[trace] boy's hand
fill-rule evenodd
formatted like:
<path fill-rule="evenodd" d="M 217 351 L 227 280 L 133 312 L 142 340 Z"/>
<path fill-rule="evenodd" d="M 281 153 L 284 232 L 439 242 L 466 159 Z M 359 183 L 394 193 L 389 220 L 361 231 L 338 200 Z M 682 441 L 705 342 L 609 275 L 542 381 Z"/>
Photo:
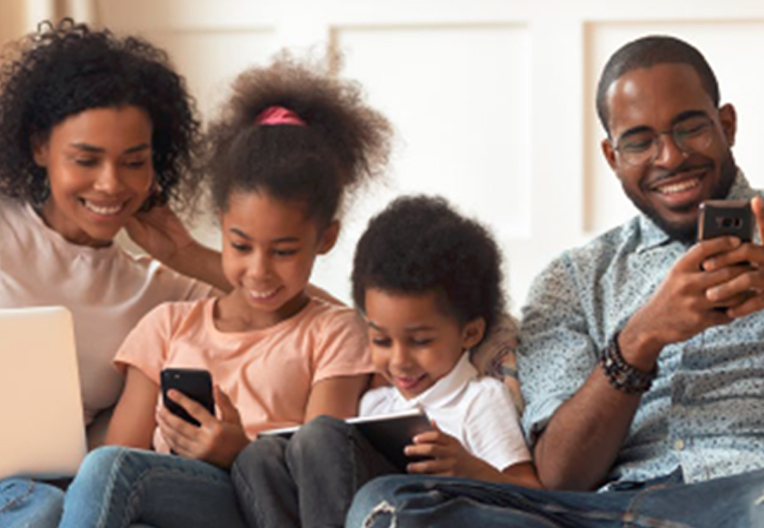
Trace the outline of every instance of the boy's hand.
<path fill-rule="evenodd" d="M 176 390 L 168 391 L 168 397 L 177 403 L 201 424 L 197 427 L 170 413 L 164 406 L 160 407 L 157 413 L 157 421 L 163 436 L 171 449 L 179 455 L 205 461 L 222 468 L 229 468 L 239 453 L 250 441 L 246 435 L 238 412 L 225 394 L 215 385 L 214 390 L 215 400 L 220 411 L 221 420 L 212 415 L 200 404 Z"/>
<path fill-rule="evenodd" d="M 434 429 L 417 435 L 413 439 L 413 444 L 406 447 L 404 452 L 408 456 L 417 456 L 429 458 L 425 460 L 408 464 L 406 469 L 408 473 L 471 478 L 478 478 L 487 471 L 492 473 L 497 472 L 492 466 L 470 454 L 457 439 L 439 430 L 434 420 L 432 424 Z"/>

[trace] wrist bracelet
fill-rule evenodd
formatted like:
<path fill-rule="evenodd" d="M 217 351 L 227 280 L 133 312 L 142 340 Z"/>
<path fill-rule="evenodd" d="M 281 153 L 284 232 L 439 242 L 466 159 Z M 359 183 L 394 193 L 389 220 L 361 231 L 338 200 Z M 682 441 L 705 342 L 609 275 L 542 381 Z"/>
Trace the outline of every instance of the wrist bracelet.
<path fill-rule="evenodd" d="M 633 366 L 626 362 L 621 353 L 618 343 L 619 334 L 617 332 L 602 352 L 600 359 L 600 363 L 606 376 L 611 385 L 618 390 L 628 394 L 641 394 L 648 391 L 651 387 L 653 381 L 656 377 L 658 372 L 657 364 L 649 371 L 644 371 Z"/>

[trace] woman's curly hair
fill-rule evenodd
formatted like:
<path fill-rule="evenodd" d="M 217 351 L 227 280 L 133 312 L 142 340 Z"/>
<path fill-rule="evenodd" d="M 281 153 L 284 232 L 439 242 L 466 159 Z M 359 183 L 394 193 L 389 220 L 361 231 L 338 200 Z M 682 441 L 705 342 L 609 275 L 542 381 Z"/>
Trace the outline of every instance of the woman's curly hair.
<path fill-rule="evenodd" d="M 193 100 L 187 91 L 184 79 L 174 71 L 165 52 L 137 37 L 118 38 L 108 30 L 94 30 L 83 24 L 76 24 L 70 19 L 64 19 L 55 25 L 49 22 L 40 24 L 38 31 L 10 44 L 5 51 L 0 69 L 0 137 L 5 141 L 0 151 L 0 193 L 39 205 L 49 197 L 46 170 L 36 165 L 33 155 L 34 141 L 47 141 L 53 127 L 74 115 L 89 109 L 134 106 L 146 111 L 152 122 L 152 159 L 158 187 L 144 205 L 144 210 L 171 201 L 180 208 L 194 204 L 202 174 L 195 166 L 197 150 L 202 144 L 200 125 Z"/>
<path fill-rule="evenodd" d="M 393 128 L 383 115 L 365 104 L 359 84 L 329 75 L 321 64 L 298 60 L 282 51 L 269 66 L 251 68 L 239 75 L 232 85 L 232 96 L 222 108 L 219 117 L 210 127 L 208 135 L 211 153 L 208 169 L 213 200 L 219 210 L 226 211 L 231 192 L 263 191 L 276 199 L 305 204 L 309 217 L 326 226 L 337 214 L 344 196 L 361 184 L 382 174 L 388 159 Z M 285 126 L 255 125 L 256 118 L 265 110 L 274 106 L 284 107 L 296 113 L 306 126 Z"/>
<path fill-rule="evenodd" d="M 463 324 L 481 316 L 486 322 L 486 336 L 506 306 L 502 287 L 503 278 L 501 253 L 489 230 L 476 221 L 459 215 L 444 198 L 421 196 L 398 197 L 380 213 L 371 219 L 356 248 L 352 276 L 353 299 L 357 307 L 364 312 L 366 291 L 373 288 L 392 293 L 411 294 L 436 293 L 444 313 L 452 314 Z"/>

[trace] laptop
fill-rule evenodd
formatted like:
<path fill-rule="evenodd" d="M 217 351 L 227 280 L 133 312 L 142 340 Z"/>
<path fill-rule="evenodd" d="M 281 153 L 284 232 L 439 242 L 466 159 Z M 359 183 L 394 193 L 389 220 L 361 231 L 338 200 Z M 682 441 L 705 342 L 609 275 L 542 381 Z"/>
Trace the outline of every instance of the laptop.
<path fill-rule="evenodd" d="M 0 309 L 0 425 L 0 479 L 12 476 L 26 476 L 38 478 L 60 478 L 74 475 L 86 452 L 86 440 L 72 318 L 69 311 L 62 307 L 35 307 L 18 309 Z"/>

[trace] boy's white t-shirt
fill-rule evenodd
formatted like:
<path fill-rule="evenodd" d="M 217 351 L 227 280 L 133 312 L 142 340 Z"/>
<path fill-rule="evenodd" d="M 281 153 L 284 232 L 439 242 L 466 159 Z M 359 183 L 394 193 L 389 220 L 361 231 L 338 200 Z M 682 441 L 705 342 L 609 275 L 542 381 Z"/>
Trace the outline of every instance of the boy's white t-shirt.
<path fill-rule="evenodd" d="M 490 464 L 500 471 L 514 464 L 530 461 L 531 457 L 520 426 L 516 409 L 508 389 L 504 384 L 493 378 L 478 376 L 478 372 L 469 360 L 469 355 L 466 351 L 451 371 L 423 393 L 408 400 L 394 387 L 379 387 L 368 392 L 362 397 L 359 413 L 362 417 L 393 413 L 416 408 L 423 409 L 442 431 L 456 438 L 472 454 Z"/>
<path fill-rule="evenodd" d="M 150 258 L 131 255 L 116 244 L 103 248 L 95 248 L 70 243 L 57 232 L 49 228 L 31 206 L 0 196 L 0 308 L 17 308 L 33 306 L 60 305 L 67 307 L 73 316 L 85 418 L 88 424 L 97 412 L 115 404 L 122 390 L 124 378 L 112 365 L 112 359 L 126 335 L 146 313 L 163 302 L 195 299 L 207 296 L 213 291 L 212 287 L 171 270 Z"/>

